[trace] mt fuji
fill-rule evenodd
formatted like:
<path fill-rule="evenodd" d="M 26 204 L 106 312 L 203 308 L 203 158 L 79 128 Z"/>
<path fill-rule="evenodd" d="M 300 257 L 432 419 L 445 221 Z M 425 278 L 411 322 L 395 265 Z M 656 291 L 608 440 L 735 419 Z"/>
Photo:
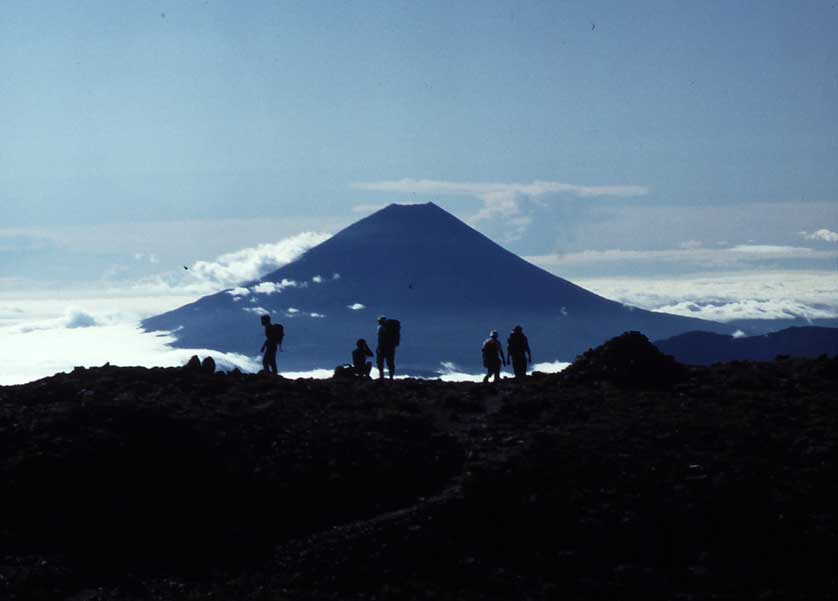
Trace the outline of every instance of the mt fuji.
<path fill-rule="evenodd" d="M 571 361 L 579 353 L 627 330 L 639 330 L 652 340 L 697 330 L 730 334 L 734 328 L 719 323 L 643 310 L 603 298 L 521 259 L 433 203 L 418 205 L 391 205 L 347 227 L 287 265 L 259 279 L 205 297 L 177 309 L 145 320 L 142 325 L 148 331 L 175 331 L 177 347 L 210 349 L 256 355 L 264 338 L 258 315 L 269 312 L 274 322 L 284 323 L 286 335 L 279 361 L 281 370 L 302 370 L 347 363 L 357 338 L 365 338 L 374 347 L 377 316 L 398 318 L 402 324 L 401 344 L 396 355 L 398 372 L 425 375 L 437 373 L 443 362 L 472 372 L 481 368 L 480 344 L 492 329 L 499 330 L 502 340 L 517 323 L 524 327 L 536 361 Z"/>

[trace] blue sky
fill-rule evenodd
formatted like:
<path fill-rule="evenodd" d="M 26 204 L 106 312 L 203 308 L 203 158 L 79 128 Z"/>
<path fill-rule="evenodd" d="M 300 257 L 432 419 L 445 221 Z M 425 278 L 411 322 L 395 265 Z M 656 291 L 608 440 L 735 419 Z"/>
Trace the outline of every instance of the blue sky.
<path fill-rule="evenodd" d="M 597 272 L 603 262 L 574 264 L 585 252 L 729 249 L 741 245 L 807 248 L 817 254 L 759 261 L 765 254 L 733 267 L 834 269 L 836 243 L 828 239 L 808 239 L 800 232 L 838 231 L 838 35 L 838 9 L 833 2 L 150 2 L 84 2 L 12 2 L 4 4 L 0 40 L 0 285 L 19 288 L 101 282 L 148 275 L 305 231 L 332 232 L 386 203 L 435 201 L 519 253 L 573 277 Z M 655 262 L 634 263 L 612 253 L 607 275 L 657 275 Z M 660 267 L 664 274 L 682 269 L 677 261 Z"/>

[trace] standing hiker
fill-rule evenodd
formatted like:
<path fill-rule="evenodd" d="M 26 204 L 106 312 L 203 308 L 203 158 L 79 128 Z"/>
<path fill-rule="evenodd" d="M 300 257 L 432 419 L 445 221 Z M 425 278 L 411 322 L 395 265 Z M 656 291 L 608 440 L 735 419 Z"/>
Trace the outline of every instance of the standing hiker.
<path fill-rule="evenodd" d="M 507 356 L 509 361 L 512 365 L 516 380 L 526 377 L 527 364 L 532 362 L 532 358 L 527 336 L 524 334 L 520 325 L 516 325 L 509 337 L 507 341 Z"/>
<path fill-rule="evenodd" d="M 483 364 L 488 370 L 483 380 L 484 383 L 489 381 L 490 376 L 494 375 L 494 382 L 498 382 L 500 375 L 501 364 L 506 365 L 507 362 L 504 356 L 501 343 L 498 340 L 498 334 L 496 330 L 490 331 L 490 337 L 483 342 L 482 348 Z"/>
<path fill-rule="evenodd" d="M 384 366 L 385 360 L 387 365 L 389 373 L 389 379 L 393 380 L 395 373 L 395 350 L 400 342 L 400 322 L 395 319 L 390 319 L 383 316 L 378 317 L 376 359 L 379 372 L 379 379 L 384 379 Z"/>
<path fill-rule="evenodd" d="M 278 375 L 276 359 L 277 351 L 281 345 L 284 337 L 284 327 L 280 324 L 273 324 L 269 315 L 266 314 L 261 316 L 261 322 L 264 327 L 265 335 L 265 341 L 262 346 L 261 351 L 263 354 L 263 369 L 266 374 Z"/>

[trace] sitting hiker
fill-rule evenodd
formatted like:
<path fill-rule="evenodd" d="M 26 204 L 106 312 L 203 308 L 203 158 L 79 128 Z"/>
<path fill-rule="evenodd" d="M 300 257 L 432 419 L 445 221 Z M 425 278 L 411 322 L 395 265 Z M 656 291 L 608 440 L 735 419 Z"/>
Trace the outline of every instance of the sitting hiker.
<path fill-rule="evenodd" d="M 498 339 L 498 331 L 492 330 L 489 338 L 485 340 L 482 346 L 483 365 L 488 369 L 487 373 L 484 377 L 483 382 L 488 382 L 490 377 L 494 374 L 494 382 L 499 381 L 501 365 L 506 365 L 506 360 L 503 353 L 502 346 Z"/>
<path fill-rule="evenodd" d="M 370 375 L 372 367 L 372 363 L 366 360 L 367 357 L 372 357 L 373 353 L 368 346 L 365 339 L 358 339 L 356 342 L 356 347 L 352 352 L 352 359 L 355 373 L 358 377 L 368 379 Z"/>
<path fill-rule="evenodd" d="M 507 345 L 507 358 L 511 362 L 516 379 L 521 379 L 526 376 L 527 364 L 532 362 L 532 357 L 527 337 L 523 332 L 521 326 L 517 324 L 508 338 Z"/>

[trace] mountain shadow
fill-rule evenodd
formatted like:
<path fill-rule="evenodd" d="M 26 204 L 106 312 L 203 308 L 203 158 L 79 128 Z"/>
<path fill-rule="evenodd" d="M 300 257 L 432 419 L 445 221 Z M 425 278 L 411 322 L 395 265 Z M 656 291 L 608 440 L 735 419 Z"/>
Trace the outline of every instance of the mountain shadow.
<path fill-rule="evenodd" d="M 142 322 L 146 330 L 176 331 L 177 347 L 210 349 L 256 355 L 263 339 L 258 313 L 265 310 L 285 326 L 284 352 L 279 357 L 280 370 L 328 367 L 347 362 L 356 338 L 375 340 L 376 316 L 384 315 L 402 320 L 402 341 L 396 356 L 400 373 L 433 374 L 443 362 L 453 362 L 459 369 L 481 370 L 480 343 L 491 329 L 498 329 L 503 340 L 516 324 L 524 326 L 537 361 L 572 360 L 577 354 L 627 330 L 638 330 L 655 340 L 698 329 L 731 334 L 732 327 L 702 320 L 646 311 L 605 299 L 529 263 L 506 250 L 433 203 L 419 205 L 390 205 L 342 230 L 286 266 L 236 289 L 223 291 Z"/>

